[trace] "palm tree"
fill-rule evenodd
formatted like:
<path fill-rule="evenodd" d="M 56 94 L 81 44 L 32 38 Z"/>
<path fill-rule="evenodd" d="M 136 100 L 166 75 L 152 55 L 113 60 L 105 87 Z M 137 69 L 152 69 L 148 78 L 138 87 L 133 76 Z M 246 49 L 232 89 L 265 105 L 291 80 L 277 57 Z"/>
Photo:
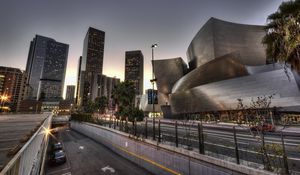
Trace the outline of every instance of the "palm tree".
<path fill-rule="evenodd" d="M 287 64 L 291 64 L 291 69 L 296 70 L 300 75 L 300 0 L 293 0 L 287 1 L 281 4 L 276 12 L 268 16 L 268 22 L 266 28 L 267 33 L 264 38 L 262 42 L 266 45 L 266 49 L 267 61 L 272 63 L 279 62 L 284 63 L 285 70 L 287 68 Z"/>
<path fill-rule="evenodd" d="M 127 108 L 133 106 L 134 104 L 133 105 L 135 94 L 135 90 L 134 85 L 132 82 L 128 81 L 123 81 L 125 82 L 122 82 L 115 87 L 112 92 L 112 98 L 114 99 L 115 103 L 118 107 L 118 110 L 116 114 L 119 118 L 119 116 L 123 117 L 121 118 L 122 120 L 128 117 L 128 112 Z"/>
<path fill-rule="evenodd" d="M 98 108 L 100 113 L 102 114 L 105 113 L 105 110 L 108 105 L 108 101 L 107 97 L 103 96 L 101 97 L 97 97 L 95 100 L 95 104 L 96 108 Z"/>
<path fill-rule="evenodd" d="M 115 101 L 117 105 L 126 106 L 132 106 L 134 101 L 135 94 L 135 90 L 134 85 L 132 82 L 128 81 L 123 81 L 125 82 L 122 82 L 115 87 L 112 92 L 112 96 Z"/>

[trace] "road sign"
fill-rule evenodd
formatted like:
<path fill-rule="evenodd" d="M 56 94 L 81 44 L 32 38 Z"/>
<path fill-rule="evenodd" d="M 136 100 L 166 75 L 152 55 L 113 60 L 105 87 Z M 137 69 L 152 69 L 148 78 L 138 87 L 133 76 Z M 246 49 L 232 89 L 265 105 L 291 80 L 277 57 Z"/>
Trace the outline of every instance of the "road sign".
<path fill-rule="evenodd" d="M 158 94 L 157 90 L 154 90 L 154 91 L 151 89 L 149 89 L 148 92 L 147 96 L 148 94 L 148 104 L 153 104 L 153 100 L 154 102 L 154 104 L 158 104 L 158 99 L 157 92 Z M 153 91 L 154 93 L 152 97 L 152 95 Z M 154 100 L 151 99 L 154 98 Z"/>

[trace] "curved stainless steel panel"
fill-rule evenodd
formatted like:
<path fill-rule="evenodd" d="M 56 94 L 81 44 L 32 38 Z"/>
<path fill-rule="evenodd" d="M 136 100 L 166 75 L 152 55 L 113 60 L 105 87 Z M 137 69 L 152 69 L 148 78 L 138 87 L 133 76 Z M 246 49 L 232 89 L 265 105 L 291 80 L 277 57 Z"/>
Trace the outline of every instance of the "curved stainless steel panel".
<path fill-rule="evenodd" d="M 237 61 L 241 58 L 240 57 L 238 53 L 232 53 L 225 55 L 215 59 L 195 69 L 187 74 L 179 80 L 176 83 L 173 87 L 172 92 L 173 93 L 179 92 L 180 91 L 184 91 L 195 87 L 198 86 L 209 83 L 223 80 L 233 78 L 244 76 L 249 74 L 248 73 L 246 67 L 242 64 L 241 64 Z"/>
<path fill-rule="evenodd" d="M 276 63 L 275 64 L 271 64 L 259 66 L 246 66 L 246 68 L 249 74 L 251 75 L 255 74 L 260 73 L 271 71 L 281 69 L 283 68 L 283 65 Z"/>
<path fill-rule="evenodd" d="M 187 70 L 187 66 L 182 59 L 182 58 L 179 57 L 177 58 L 162 60 L 155 60 L 154 62 L 155 72 L 155 76 L 157 80 L 157 87 L 159 92 L 164 94 L 168 94 L 171 93 L 172 88 L 176 81 L 182 77 L 186 72 Z"/>
<path fill-rule="evenodd" d="M 221 56 L 232 52 L 236 52 L 240 53 L 241 57 L 239 62 L 245 65 L 250 65 L 254 66 L 259 65 L 264 65 L 266 62 L 265 50 L 261 42 L 264 35 L 265 35 L 264 26 L 250 25 L 240 24 L 224 21 L 214 18 L 210 18 L 207 22 L 199 31 L 193 39 L 188 48 L 187 52 L 187 56 L 189 63 L 190 69 L 194 69 L 216 58 Z"/>
<path fill-rule="evenodd" d="M 283 69 L 270 71 L 256 74 L 237 78 L 211 83 L 199 86 L 183 92 L 174 93 L 170 95 L 170 104 L 172 107 L 172 111 L 174 114 L 185 113 L 194 113 L 206 111 L 214 111 L 235 109 L 237 105 L 237 99 L 242 98 L 245 104 L 249 104 L 252 98 L 255 98 L 259 96 L 275 94 L 271 106 L 282 107 L 296 106 L 300 107 L 300 92 L 293 74 L 289 71 L 290 77 L 290 81 Z"/>

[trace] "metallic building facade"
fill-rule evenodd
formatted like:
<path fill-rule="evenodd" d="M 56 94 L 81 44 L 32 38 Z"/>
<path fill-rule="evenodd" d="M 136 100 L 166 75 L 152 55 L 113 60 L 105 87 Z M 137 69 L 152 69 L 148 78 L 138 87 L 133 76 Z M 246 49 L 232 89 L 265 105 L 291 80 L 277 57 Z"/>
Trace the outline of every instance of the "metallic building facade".
<path fill-rule="evenodd" d="M 182 58 L 178 57 L 179 58 L 174 58 L 163 60 L 156 60 L 154 61 L 155 73 L 157 81 L 156 80 L 158 91 L 166 95 L 170 94 L 172 92 L 172 88 L 177 81 L 187 73 L 187 66 L 183 60 Z"/>
<path fill-rule="evenodd" d="M 298 84 L 292 72 L 289 72 L 290 78 L 286 75 L 283 68 L 279 65 L 275 66 L 271 65 L 264 67 L 268 70 L 253 74 L 248 73 L 248 75 L 205 84 L 191 88 L 190 89 L 170 94 L 170 103 L 173 113 L 194 113 L 208 111 L 234 110 L 237 106 L 237 99 L 243 99 L 243 104 L 249 105 L 252 99 L 256 99 L 257 97 L 273 95 L 271 106 L 275 106 L 279 108 L 289 108 L 293 106 L 297 106 L 300 107 L 300 93 Z"/>
<path fill-rule="evenodd" d="M 139 50 L 135 50 L 137 51 L 126 51 L 125 54 L 125 81 L 130 81 L 134 83 L 136 95 L 140 95 L 143 94 L 143 90 L 144 76 L 143 78 L 144 70 L 144 57 L 141 51 Z"/>
<path fill-rule="evenodd" d="M 83 52 L 82 57 L 80 60 L 79 72 L 80 79 L 79 77 L 78 90 L 78 95 L 77 104 L 80 106 L 85 106 L 89 100 L 91 100 L 94 95 L 92 89 L 93 81 L 93 77 L 98 74 L 102 74 L 103 68 L 104 45 L 105 43 L 105 32 L 102 31 L 91 27 L 90 26 L 85 37 L 83 47 Z"/>
<path fill-rule="evenodd" d="M 31 99 L 40 100 L 46 102 L 57 102 L 61 100 L 63 91 L 66 69 L 68 54 L 69 46 L 66 44 L 57 42 L 53 39 L 42 36 L 36 35 L 36 37 L 31 41 L 29 53 L 27 62 L 26 71 L 28 78 L 27 82 L 28 86 L 28 98 Z"/>
<path fill-rule="evenodd" d="M 241 58 L 240 63 L 253 66 L 258 65 L 262 65 L 266 63 L 265 49 L 261 43 L 263 36 L 265 35 L 264 26 L 250 25 L 240 24 L 224 21 L 214 18 L 210 18 L 199 31 L 193 39 L 188 48 L 187 53 L 187 57 L 189 64 L 189 68 L 193 69 L 211 61 L 215 58 L 219 57 L 232 52 L 236 52 L 240 54 Z"/>
<path fill-rule="evenodd" d="M 267 64 L 266 61 L 265 49 L 261 42 L 265 32 L 263 26 L 246 25 L 233 23 L 211 18 L 200 30 L 196 35 L 189 46 L 187 53 L 189 68 L 186 73 L 181 73 L 183 63 L 176 65 L 172 59 L 162 60 L 155 60 L 154 64 L 160 68 L 155 71 L 155 77 L 157 77 L 157 83 L 158 89 L 168 100 L 172 114 L 194 113 L 233 110 L 237 108 L 238 99 L 242 99 L 244 104 L 249 105 L 251 101 L 259 97 L 273 95 L 271 107 L 276 107 L 281 110 L 300 111 L 300 76 L 296 73 L 287 68 L 287 74 L 281 64 Z"/>

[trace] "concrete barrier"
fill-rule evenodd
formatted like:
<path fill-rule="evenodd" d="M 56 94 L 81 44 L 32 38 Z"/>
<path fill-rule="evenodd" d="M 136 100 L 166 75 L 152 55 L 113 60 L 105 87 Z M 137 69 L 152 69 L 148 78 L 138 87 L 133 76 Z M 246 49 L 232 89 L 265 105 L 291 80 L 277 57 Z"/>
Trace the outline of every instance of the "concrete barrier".
<path fill-rule="evenodd" d="M 45 157 L 47 150 L 49 136 L 45 130 L 46 128 L 49 129 L 51 125 L 52 118 L 53 114 L 49 114 L 49 116 L 47 117 L 39 128 L 31 137 L 25 144 L 14 156 L 7 164 L 0 173 L 0 175 L 34 175 L 43 174 L 43 169 L 45 162 Z"/>
<path fill-rule="evenodd" d="M 270 172 L 259 170 L 241 165 L 234 164 L 234 163 L 199 154 L 198 153 L 189 151 L 182 148 L 178 148 L 171 146 L 159 144 L 150 140 L 141 140 L 134 138 L 128 134 L 115 130 L 94 124 L 88 123 L 71 122 L 71 128 L 99 142 L 118 154 L 128 159 L 155 174 L 166 175 L 176 175 L 180 174 L 197 175 L 201 174 L 204 175 L 235 175 L 239 174 L 258 175 L 270 175 Z"/>

